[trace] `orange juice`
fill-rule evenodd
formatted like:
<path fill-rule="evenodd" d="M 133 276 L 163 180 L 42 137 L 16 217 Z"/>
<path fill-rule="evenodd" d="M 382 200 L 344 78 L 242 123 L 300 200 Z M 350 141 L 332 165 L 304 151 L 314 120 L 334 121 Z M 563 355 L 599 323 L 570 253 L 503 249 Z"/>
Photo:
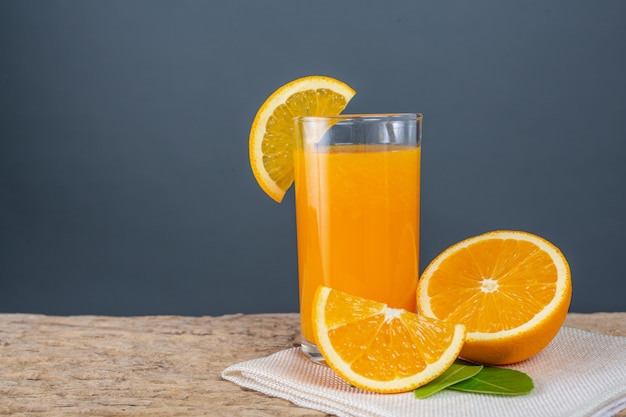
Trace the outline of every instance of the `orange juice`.
<path fill-rule="evenodd" d="M 295 154 L 295 178 L 301 323 L 303 337 L 314 344 L 311 316 L 313 294 L 320 284 L 359 296 L 384 302 L 393 307 L 416 311 L 416 289 L 418 278 L 419 238 L 420 148 L 397 145 L 345 145 L 298 149 Z"/>

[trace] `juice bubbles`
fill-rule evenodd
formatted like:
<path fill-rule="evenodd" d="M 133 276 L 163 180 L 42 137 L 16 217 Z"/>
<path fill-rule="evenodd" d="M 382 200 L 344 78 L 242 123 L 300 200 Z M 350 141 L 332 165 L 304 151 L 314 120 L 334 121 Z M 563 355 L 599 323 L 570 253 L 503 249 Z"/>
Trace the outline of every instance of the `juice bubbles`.
<path fill-rule="evenodd" d="M 299 147 L 295 153 L 295 179 L 301 324 L 304 352 L 306 343 L 315 344 L 311 319 L 312 300 L 318 286 L 323 285 L 359 296 L 387 303 L 391 307 L 416 311 L 415 297 L 418 278 L 419 236 L 420 149 L 418 140 L 414 145 L 394 144 L 351 144 L 308 146 Z"/>

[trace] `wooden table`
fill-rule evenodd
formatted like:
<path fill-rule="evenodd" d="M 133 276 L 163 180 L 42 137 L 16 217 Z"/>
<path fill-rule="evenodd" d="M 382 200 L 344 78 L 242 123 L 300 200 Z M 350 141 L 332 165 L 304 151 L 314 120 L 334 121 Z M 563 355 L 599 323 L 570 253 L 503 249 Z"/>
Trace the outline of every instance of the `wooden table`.
<path fill-rule="evenodd" d="M 300 408 L 288 402 L 245 389 L 221 379 L 221 371 L 229 365 L 244 360 L 261 357 L 298 344 L 299 327 L 297 314 L 230 315 L 215 317 L 152 316 L 142 317 L 74 316 L 67 317 L 0 313 L 0 415 L 53 416 L 279 416 L 284 417 L 325 416 L 321 412 Z M 565 325 L 608 334 L 626 336 L 626 313 L 597 313 L 593 314 L 569 314 Z M 617 415 L 626 417 L 626 410 Z"/>

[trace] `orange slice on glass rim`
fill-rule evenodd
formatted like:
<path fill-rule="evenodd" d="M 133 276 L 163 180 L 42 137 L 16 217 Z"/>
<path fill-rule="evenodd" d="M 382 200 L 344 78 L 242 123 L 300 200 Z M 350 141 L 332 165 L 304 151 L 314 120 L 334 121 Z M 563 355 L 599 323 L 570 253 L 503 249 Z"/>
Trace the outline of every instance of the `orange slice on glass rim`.
<path fill-rule="evenodd" d="M 341 81 L 325 76 L 307 76 L 290 82 L 282 86 L 269 96 L 259 109 L 251 127 L 249 143 L 249 156 L 253 174 L 261 188 L 275 201 L 281 202 L 286 192 L 293 182 L 294 176 L 293 150 L 295 146 L 295 131 L 294 118 L 300 116 L 335 116 L 341 113 L 355 94 L 353 89 Z"/>

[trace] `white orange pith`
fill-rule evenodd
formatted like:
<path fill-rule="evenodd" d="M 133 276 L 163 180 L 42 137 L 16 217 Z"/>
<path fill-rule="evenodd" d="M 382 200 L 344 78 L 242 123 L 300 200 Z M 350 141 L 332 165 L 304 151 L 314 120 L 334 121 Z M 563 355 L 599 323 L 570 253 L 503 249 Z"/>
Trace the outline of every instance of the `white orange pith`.
<path fill-rule="evenodd" d="M 546 347 L 558 332 L 565 319 L 571 299 L 571 283 L 570 270 L 566 259 L 558 248 L 543 238 L 526 232 L 504 230 L 487 233 L 464 240 L 445 250 L 428 265 L 418 283 L 417 302 L 419 312 L 426 316 L 450 322 L 465 324 L 467 331 L 466 343 L 461 352 L 461 357 L 478 362 L 497 365 L 514 363 L 531 357 Z"/>
<path fill-rule="evenodd" d="M 334 371 L 353 386 L 380 393 L 392 393 L 409 391 L 432 380 L 444 372 L 457 357 L 464 341 L 465 331 L 463 326 L 423 317 L 405 310 L 388 308 L 386 304 L 358 297 L 326 287 L 321 287 L 317 290 L 313 305 L 313 318 L 316 343 L 327 363 Z"/>
<path fill-rule="evenodd" d="M 293 151 L 295 144 L 295 133 L 294 118 L 300 116 L 335 116 L 340 114 L 354 95 L 355 91 L 344 83 L 333 78 L 322 76 L 308 76 L 289 82 L 278 89 L 267 98 L 258 111 L 251 128 L 249 143 L 249 152 L 250 162 L 254 176 L 261 187 L 275 201 L 280 202 L 293 182 L 294 177 L 293 168 Z"/>

